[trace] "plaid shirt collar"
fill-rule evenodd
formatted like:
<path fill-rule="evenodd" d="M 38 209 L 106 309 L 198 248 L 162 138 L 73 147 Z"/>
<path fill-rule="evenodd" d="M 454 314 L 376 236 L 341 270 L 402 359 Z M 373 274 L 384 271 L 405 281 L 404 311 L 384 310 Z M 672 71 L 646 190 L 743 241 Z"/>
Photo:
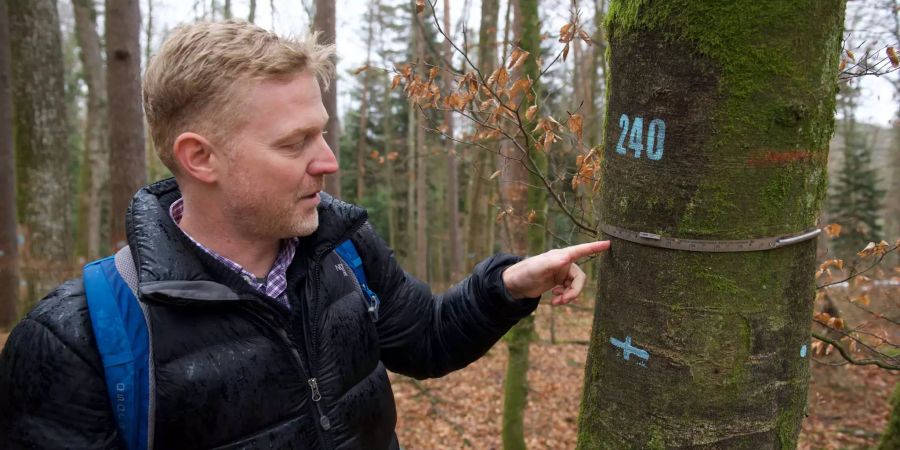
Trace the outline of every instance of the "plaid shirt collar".
<path fill-rule="evenodd" d="M 286 276 L 287 269 L 295 256 L 299 241 L 297 237 L 282 240 L 278 254 L 269 272 L 265 278 L 259 279 L 235 262 L 202 245 L 180 227 L 180 222 L 182 218 L 184 209 L 183 198 L 179 198 L 171 206 L 169 212 L 172 219 L 183 233 L 202 250 L 229 268 L 240 274 L 245 281 L 258 292 L 271 298 L 289 309 L 290 307 L 286 292 L 287 283 Z"/>

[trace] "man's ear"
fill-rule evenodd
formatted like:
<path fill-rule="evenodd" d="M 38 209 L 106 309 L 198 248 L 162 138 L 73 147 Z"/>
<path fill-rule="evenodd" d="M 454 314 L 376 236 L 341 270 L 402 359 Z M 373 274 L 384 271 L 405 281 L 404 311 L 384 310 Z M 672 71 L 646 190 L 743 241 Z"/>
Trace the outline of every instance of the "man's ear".
<path fill-rule="evenodd" d="M 220 164 L 223 157 L 204 136 L 191 132 L 185 132 L 176 137 L 173 147 L 173 155 L 179 166 L 182 173 L 205 183 L 214 183 L 220 176 Z"/>

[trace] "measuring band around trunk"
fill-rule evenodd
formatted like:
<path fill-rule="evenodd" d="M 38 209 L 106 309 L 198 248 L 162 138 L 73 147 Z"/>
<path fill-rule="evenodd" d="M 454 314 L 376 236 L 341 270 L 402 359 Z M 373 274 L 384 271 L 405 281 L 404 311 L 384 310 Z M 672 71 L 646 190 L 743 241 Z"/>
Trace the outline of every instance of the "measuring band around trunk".
<path fill-rule="evenodd" d="M 787 246 L 812 239 L 821 233 L 821 229 L 815 228 L 800 233 L 781 236 L 742 240 L 707 240 L 674 238 L 646 232 L 639 232 L 601 223 L 601 230 L 606 234 L 616 238 L 648 246 L 678 250 L 700 252 L 741 252 L 770 250 Z"/>

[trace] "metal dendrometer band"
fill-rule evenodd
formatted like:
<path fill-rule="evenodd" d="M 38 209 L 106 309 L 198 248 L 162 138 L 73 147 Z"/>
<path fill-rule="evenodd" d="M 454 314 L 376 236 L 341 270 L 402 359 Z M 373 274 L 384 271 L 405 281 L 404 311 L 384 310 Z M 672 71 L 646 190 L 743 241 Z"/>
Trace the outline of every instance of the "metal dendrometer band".
<path fill-rule="evenodd" d="M 741 252 L 769 250 L 787 246 L 812 239 L 821 234 L 821 229 L 815 228 L 799 233 L 774 237 L 770 237 L 742 240 L 707 240 L 674 238 L 646 232 L 640 232 L 626 229 L 607 224 L 601 224 L 601 230 L 605 233 L 616 238 L 648 246 L 678 250 L 701 252 Z"/>

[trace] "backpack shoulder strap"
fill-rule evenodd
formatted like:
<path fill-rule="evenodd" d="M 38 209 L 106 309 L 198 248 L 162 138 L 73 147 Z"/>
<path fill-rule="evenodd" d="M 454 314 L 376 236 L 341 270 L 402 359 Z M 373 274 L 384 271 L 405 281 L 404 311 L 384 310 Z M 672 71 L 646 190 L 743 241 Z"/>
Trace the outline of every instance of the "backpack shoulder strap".
<path fill-rule="evenodd" d="M 109 257 L 88 264 L 84 267 L 83 277 L 89 312 L 97 346 L 103 363 L 108 393 L 119 431 L 128 449 L 148 449 L 149 389 L 149 335 L 143 311 L 131 290 L 116 270 L 114 257 Z"/>
<path fill-rule="evenodd" d="M 376 293 L 369 288 L 361 259 L 353 242 L 349 238 L 338 246 L 335 250 L 342 259 L 349 265 L 355 276 L 366 299 L 369 313 L 372 315 L 373 321 L 377 322 L 380 305 L 380 300 Z"/>

